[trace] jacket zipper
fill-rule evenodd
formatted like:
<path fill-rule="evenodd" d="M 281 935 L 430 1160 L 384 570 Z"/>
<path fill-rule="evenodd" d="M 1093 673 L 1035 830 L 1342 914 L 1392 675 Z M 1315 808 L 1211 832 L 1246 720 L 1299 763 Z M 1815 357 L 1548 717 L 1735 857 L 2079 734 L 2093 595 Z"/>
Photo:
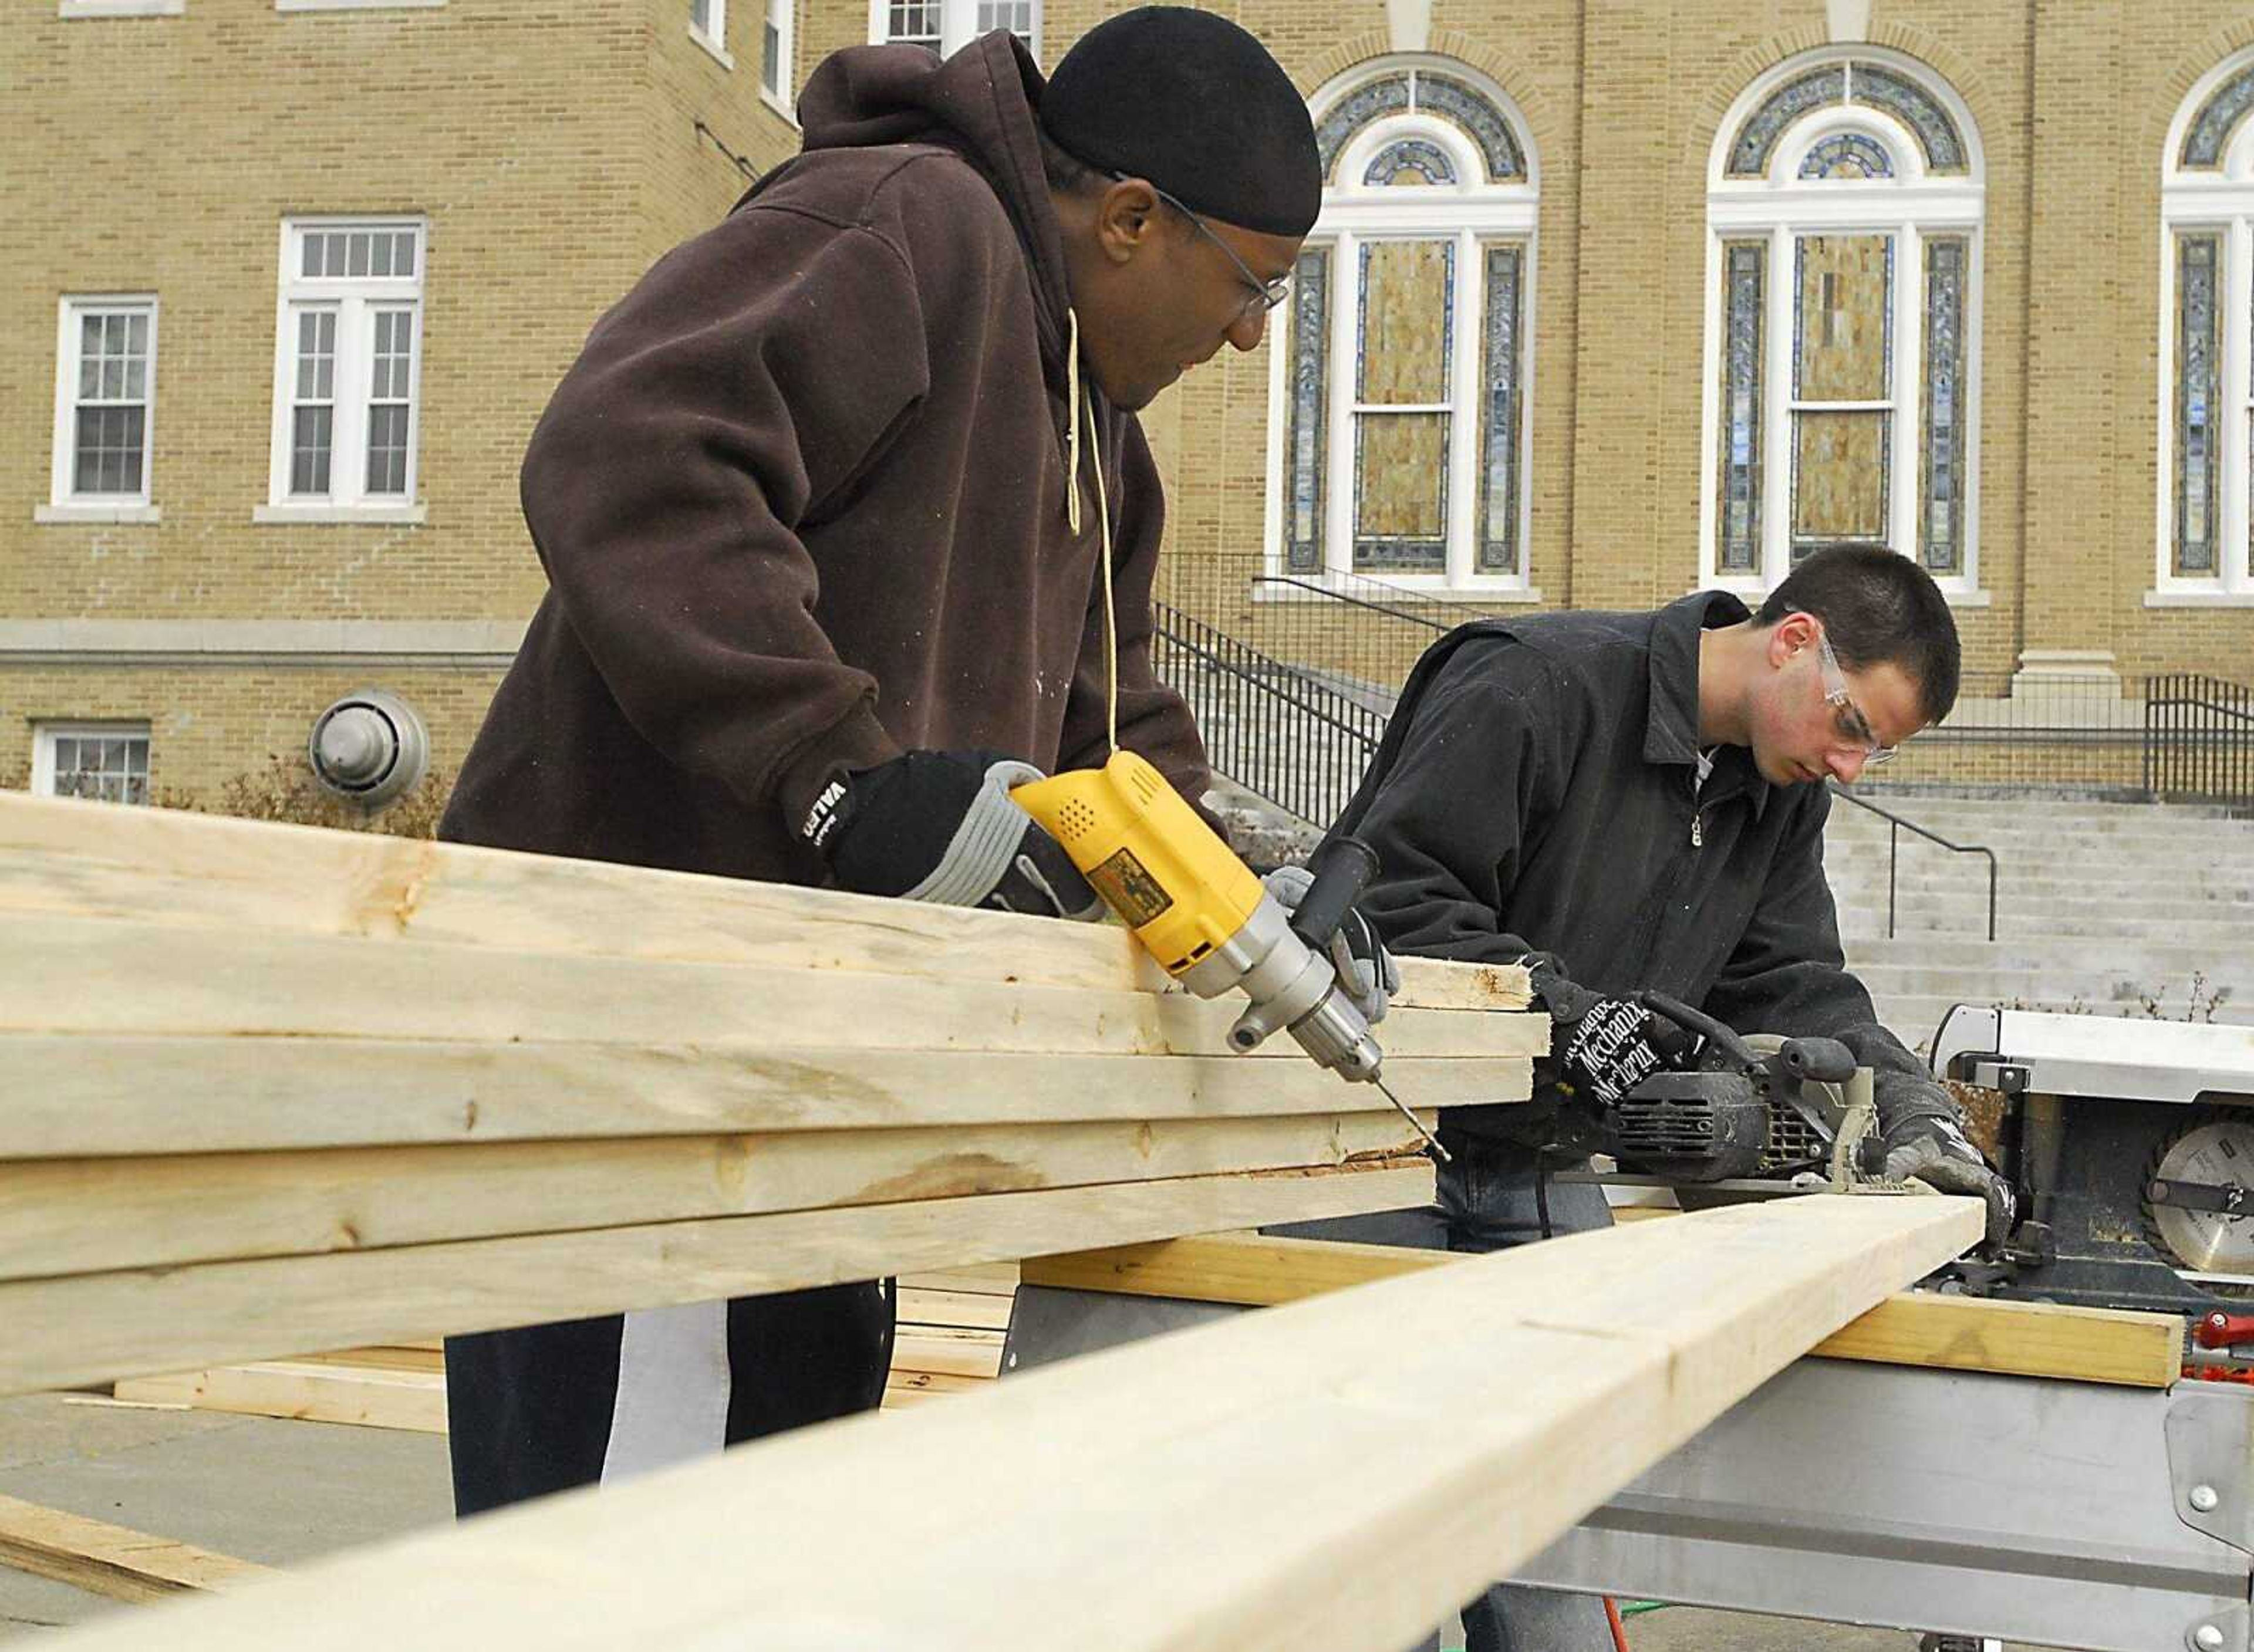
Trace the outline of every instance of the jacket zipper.
<path fill-rule="evenodd" d="M 1690 844 L 1694 850 L 1703 847 L 1703 808 L 1699 800 L 1699 778 L 1697 770 L 1694 766 L 1691 776 L 1693 809 L 1690 831 Z"/>

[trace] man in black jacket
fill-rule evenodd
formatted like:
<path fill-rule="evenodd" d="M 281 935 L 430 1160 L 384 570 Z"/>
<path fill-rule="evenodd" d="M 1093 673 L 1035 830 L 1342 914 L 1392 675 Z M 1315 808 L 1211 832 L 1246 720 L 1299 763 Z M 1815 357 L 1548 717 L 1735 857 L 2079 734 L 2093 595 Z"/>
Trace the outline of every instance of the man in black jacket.
<path fill-rule="evenodd" d="M 1526 962 L 1559 1025 L 1532 1104 L 1444 1110 L 1439 1217 L 1420 1242 L 1478 1252 L 1610 1222 L 1600 1188 L 1553 1182 L 1541 1172 L 1565 1108 L 1605 1105 L 1672 1055 L 1668 1028 L 1634 1000 L 1639 989 L 1663 990 L 1742 1032 L 1835 1037 L 1872 1069 L 1889 1173 L 1988 1199 L 1992 1236 L 2009 1227 L 2011 1194 L 1963 1135 L 1951 1101 L 1876 1015 L 1866 988 L 1845 969 L 1822 855 L 1830 776 L 1849 783 L 1952 709 L 1960 674 L 1957 637 L 1944 598 L 1916 564 L 1884 550 L 1842 547 L 1809 557 L 1752 616 L 1733 595 L 1700 592 L 1653 613 L 1570 612 L 1469 624 L 1434 645 L 1412 673 L 1373 766 L 1334 830 L 1361 836 L 1381 861 L 1362 906 L 1395 952 L 1476 962 Z M 1466 1609 L 1469 1652 L 1610 1647 L 1599 1602 L 1507 1587 Z"/>

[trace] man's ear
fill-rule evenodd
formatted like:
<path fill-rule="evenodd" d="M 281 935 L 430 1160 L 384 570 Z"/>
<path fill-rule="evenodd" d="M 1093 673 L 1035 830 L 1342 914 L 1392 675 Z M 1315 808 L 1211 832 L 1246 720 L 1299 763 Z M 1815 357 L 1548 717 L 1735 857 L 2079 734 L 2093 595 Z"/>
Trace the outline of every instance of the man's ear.
<path fill-rule="evenodd" d="M 1802 651 L 1815 647 L 1821 634 L 1821 622 L 1813 615 L 1803 611 L 1795 611 L 1782 618 L 1771 627 L 1766 641 L 1766 655 L 1771 668 L 1781 668 L 1792 658 Z"/>
<path fill-rule="evenodd" d="M 1152 186 L 1140 178 L 1127 178 L 1112 183 L 1097 201 L 1095 224 L 1097 244 L 1109 262 L 1124 264 L 1154 239 L 1158 199 Z"/>

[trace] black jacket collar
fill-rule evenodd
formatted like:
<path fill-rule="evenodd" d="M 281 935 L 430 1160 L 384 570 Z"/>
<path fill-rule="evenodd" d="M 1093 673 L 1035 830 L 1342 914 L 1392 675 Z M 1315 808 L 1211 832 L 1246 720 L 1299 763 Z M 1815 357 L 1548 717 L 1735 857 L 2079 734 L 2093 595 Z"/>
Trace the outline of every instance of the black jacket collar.
<path fill-rule="evenodd" d="M 1649 699 L 1644 758 L 1653 763 L 1694 766 L 1698 760 L 1699 638 L 1704 631 L 1734 625 L 1752 617 L 1741 599 L 1726 592 L 1701 592 L 1679 598 L 1655 615 L 1649 653 Z M 1753 766 L 1749 749 L 1726 746 L 1716 752 L 1713 776 L 1704 795 L 1711 802 L 1748 792 L 1756 819 L 1764 815 L 1773 788 Z"/>

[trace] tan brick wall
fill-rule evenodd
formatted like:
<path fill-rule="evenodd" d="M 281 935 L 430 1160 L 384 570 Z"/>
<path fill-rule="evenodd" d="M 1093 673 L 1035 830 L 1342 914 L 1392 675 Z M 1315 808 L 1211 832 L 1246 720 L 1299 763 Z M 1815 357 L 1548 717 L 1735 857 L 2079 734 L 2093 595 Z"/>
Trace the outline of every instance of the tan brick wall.
<path fill-rule="evenodd" d="M 400 694 L 422 718 L 430 736 L 432 775 L 449 781 L 458 772 L 500 677 L 493 669 L 282 664 L 210 666 L 172 665 L 0 666 L 0 788 L 28 786 L 37 725 L 47 722 L 116 719 L 146 721 L 150 729 L 150 769 L 152 794 L 187 805 L 216 806 L 223 786 L 234 776 L 263 776 L 270 756 L 300 766 L 314 719 L 339 696 L 374 685 Z"/>
<path fill-rule="evenodd" d="M 480 0 L 394 12 L 275 13 L 270 0 L 189 0 L 185 17 L 60 22 L 47 0 L 0 7 L 0 49 L 15 94 L 0 102 L 0 214 L 18 228 L 1 313 L 0 619 L 522 619 L 543 588 L 515 500 L 524 438 L 591 324 L 664 250 L 724 214 L 746 180 L 696 125 L 760 170 L 795 150 L 795 129 L 759 94 L 760 0 L 731 0 L 728 70 L 688 38 L 688 0 L 585 0 L 567 9 Z M 1972 669 L 2001 677 L 2028 648 L 2110 649 L 2124 673 L 2187 668 L 2254 676 L 2254 610 L 2148 610 L 2155 552 L 2160 145 L 2191 82 L 2254 35 L 2254 14 L 2223 0 L 2145 9 L 2120 0 L 1874 0 L 1869 34 L 1943 75 L 1972 108 L 1987 164 L 1980 340 L 1979 553 L 1989 606 L 1959 611 Z M 1433 0 L 1429 48 L 1484 70 L 1519 103 L 1543 178 L 1534 294 L 1529 567 L 1550 606 L 1646 606 L 1684 591 L 1697 576 L 1709 156 L 1724 110 L 1756 74 L 1826 38 L 1824 0 Z M 420 459 L 428 522 L 416 527 L 252 525 L 266 494 L 279 223 L 292 213 L 412 213 L 429 218 Z M 445 767 L 458 761 L 494 677 L 486 668 L 0 666 L 0 780 L 28 763 L 30 718 L 150 716 L 162 785 L 209 788 L 274 750 L 295 751 L 321 704 L 371 678 L 402 689 L 431 717 Z M 1264 535 L 1269 348 L 1199 370 L 1144 417 L 1171 486 L 1166 593 L 1257 642 L 1360 675 L 1397 672 L 1427 634 L 1405 624 L 1311 635 L 1308 619 L 1245 600 Z M 164 521 L 156 526 L 34 525 L 48 489 L 57 299 L 66 293 L 156 290 L 163 303 L 152 480 Z M 1214 7 L 1264 38 L 1306 91 L 1391 50 L 1384 0 L 1224 0 Z M 828 52 L 866 39 L 866 0 L 799 0 L 792 94 Z M 1124 0 L 1048 0 L 1040 55 L 1049 63 Z"/>

